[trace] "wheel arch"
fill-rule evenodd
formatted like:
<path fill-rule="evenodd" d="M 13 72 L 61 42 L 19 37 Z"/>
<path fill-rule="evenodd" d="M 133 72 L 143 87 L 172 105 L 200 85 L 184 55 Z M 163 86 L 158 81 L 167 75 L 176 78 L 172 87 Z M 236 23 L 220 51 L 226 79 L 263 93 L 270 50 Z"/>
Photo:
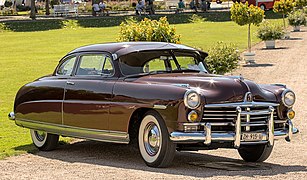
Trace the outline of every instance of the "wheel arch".
<path fill-rule="evenodd" d="M 145 114 L 149 111 L 154 111 L 159 114 L 164 121 L 164 122 L 167 127 L 167 129 L 169 132 L 170 134 L 169 126 L 168 128 L 167 123 L 160 111 L 152 108 L 146 108 L 142 107 L 135 110 L 130 117 L 128 127 L 128 132 L 130 139 L 130 143 L 133 143 L 137 140 L 139 128 L 142 120 L 143 119 Z"/>
<path fill-rule="evenodd" d="M 137 139 L 139 127 L 142 119 L 143 119 L 145 113 L 154 109 L 149 108 L 145 108 L 143 107 L 135 110 L 130 117 L 128 127 L 128 132 L 130 139 L 130 143 L 134 143 Z"/>

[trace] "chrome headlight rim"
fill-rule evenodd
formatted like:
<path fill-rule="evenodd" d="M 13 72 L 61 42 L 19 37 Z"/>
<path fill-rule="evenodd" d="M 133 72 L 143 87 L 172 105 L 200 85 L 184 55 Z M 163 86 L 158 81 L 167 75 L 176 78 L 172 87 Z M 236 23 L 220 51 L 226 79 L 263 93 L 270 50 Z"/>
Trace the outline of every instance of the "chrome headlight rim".
<path fill-rule="evenodd" d="M 201 102 L 201 98 L 199 93 L 197 91 L 193 90 L 187 90 L 185 93 L 184 98 L 184 102 L 185 106 L 191 109 L 196 109 L 200 106 Z M 189 105 L 191 104 L 188 103 L 188 96 L 193 93 L 194 93 L 198 96 L 198 100 L 197 105 L 193 107 Z"/>
<path fill-rule="evenodd" d="M 285 89 L 282 93 L 282 101 L 283 105 L 289 108 L 290 108 L 294 105 L 296 101 L 296 97 L 295 93 L 291 90 L 289 89 Z M 292 93 L 294 97 L 293 103 L 290 105 L 286 104 L 286 98 L 285 100 L 286 96 L 287 93 Z"/>

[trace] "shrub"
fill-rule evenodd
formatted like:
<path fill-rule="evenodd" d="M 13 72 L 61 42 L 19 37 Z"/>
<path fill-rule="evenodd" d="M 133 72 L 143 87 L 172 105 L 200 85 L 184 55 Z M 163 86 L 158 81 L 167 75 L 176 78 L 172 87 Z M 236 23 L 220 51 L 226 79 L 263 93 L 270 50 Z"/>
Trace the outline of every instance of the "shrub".
<path fill-rule="evenodd" d="M 264 21 L 259 27 L 257 31 L 257 37 L 264 41 L 271 40 L 281 39 L 283 37 L 284 33 L 282 26 L 269 23 L 268 21 Z"/>
<path fill-rule="evenodd" d="M 231 8 L 231 19 L 236 23 L 241 26 L 246 25 L 248 25 L 248 51 L 251 52 L 251 47 L 250 28 L 251 24 L 258 25 L 261 23 L 264 18 L 264 11 L 258 7 L 251 5 L 249 6 L 247 2 L 245 4 L 239 3 L 236 2 Z"/>
<path fill-rule="evenodd" d="M 306 18 L 304 12 L 302 10 L 298 10 L 296 11 L 295 11 L 289 14 L 288 19 L 288 21 L 291 26 L 295 26 L 306 25 Z"/>
<path fill-rule="evenodd" d="M 125 21 L 120 24 L 120 35 L 118 40 L 121 41 L 156 41 L 161 42 L 180 43 L 180 35 L 177 35 L 176 32 L 175 28 L 170 26 L 168 22 L 166 17 L 161 17 L 158 21 L 156 20 L 152 20 L 145 18 L 141 22 L 137 22 L 136 20 L 130 18 L 130 19 Z"/>
<path fill-rule="evenodd" d="M 211 48 L 208 50 L 209 55 L 205 60 L 210 71 L 217 74 L 224 74 L 228 72 L 231 72 L 232 70 L 237 68 L 239 60 L 240 55 L 234 44 L 226 44 L 222 42 L 218 42 Z"/>
<path fill-rule="evenodd" d="M 294 5 L 296 8 L 303 9 L 303 7 L 307 6 L 307 0 L 295 0 Z"/>
<path fill-rule="evenodd" d="M 206 18 L 204 18 L 201 16 L 194 14 L 189 18 L 189 21 L 192 23 L 202 23 L 206 21 Z"/>
<path fill-rule="evenodd" d="M 17 11 L 30 11 L 31 9 L 31 7 L 30 6 L 18 5 L 16 7 Z"/>

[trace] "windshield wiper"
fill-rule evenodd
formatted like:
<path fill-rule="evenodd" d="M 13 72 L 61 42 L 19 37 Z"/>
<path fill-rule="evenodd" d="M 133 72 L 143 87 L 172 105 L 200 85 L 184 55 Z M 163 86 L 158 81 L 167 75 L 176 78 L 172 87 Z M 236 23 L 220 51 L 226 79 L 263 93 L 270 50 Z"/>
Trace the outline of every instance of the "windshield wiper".
<path fill-rule="evenodd" d="M 152 72 L 147 72 L 143 73 L 135 74 L 125 76 L 125 79 L 128 78 L 142 77 L 145 76 L 152 75 L 156 74 L 169 73 L 168 71 L 150 71 Z"/>
<path fill-rule="evenodd" d="M 207 72 L 199 70 L 193 69 L 182 69 L 178 70 L 174 70 L 172 71 L 173 73 L 180 72 L 197 72 L 201 73 L 202 72 L 207 73 Z"/>

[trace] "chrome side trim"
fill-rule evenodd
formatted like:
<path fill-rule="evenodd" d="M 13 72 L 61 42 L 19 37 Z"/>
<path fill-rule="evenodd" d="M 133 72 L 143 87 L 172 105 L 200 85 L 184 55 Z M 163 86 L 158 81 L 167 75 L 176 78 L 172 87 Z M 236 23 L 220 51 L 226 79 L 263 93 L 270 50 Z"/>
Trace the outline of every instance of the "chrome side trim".
<path fill-rule="evenodd" d="M 153 108 L 156 109 L 162 109 L 163 110 L 167 108 L 167 106 L 165 105 L 154 105 Z"/>
<path fill-rule="evenodd" d="M 249 107 L 263 107 L 267 106 L 267 107 L 271 106 L 275 107 L 273 106 L 279 106 L 279 104 L 275 103 L 261 102 L 257 102 L 251 101 L 253 102 L 245 102 L 231 103 L 215 104 L 206 104 L 205 107 L 210 108 L 218 108 L 227 107 L 234 108 L 238 107 L 238 106 L 242 108 Z"/>
<path fill-rule="evenodd" d="M 16 125 L 27 128 L 32 129 L 44 131 L 55 134 L 68 136 L 71 137 L 81 138 L 86 139 L 100 141 L 107 142 L 111 142 L 127 144 L 129 143 L 129 134 L 125 132 L 114 131 L 102 130 L 91 129 L 75 127 L 63 125 L 34 121 L 25 119 L 21 119 L 17 118 L 15 121 Z"/>

